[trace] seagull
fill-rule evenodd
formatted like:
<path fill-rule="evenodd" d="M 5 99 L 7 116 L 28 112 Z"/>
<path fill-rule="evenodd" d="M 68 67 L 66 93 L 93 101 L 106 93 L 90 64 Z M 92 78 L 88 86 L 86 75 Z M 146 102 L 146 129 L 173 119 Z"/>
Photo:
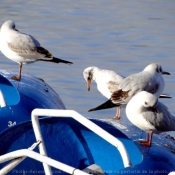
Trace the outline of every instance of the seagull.
<path fill-rule="evenodd" d="M 126 113 L 127 117 L 130 121 L 132 123 L 136 126 L 142 130 L 146 131 L 146 140 L 139 140 L 140 144 L 148 147 L 151 145 L 152 137 L 153 133 L 159 134 L 159 133 L 167 131 L 175 131 L 175 117 L 170 113 L 168 109 L 163 103 L 159 102 L 157 96 L 148 92 L 144 91 L 140 91 L 142 92 L 137 93 L 128 103 L 126 107 Z"/>
<path fill-rule="evenodd" d="M 87 88 L 89 92 L 90 90 L 90 86 L 92 81 L 95 81 L 97 85 L 97 88 L 101 93 L 104 96 L 109 100 L 113 92 L 114 92 L 119 89 L 118 88 L 119 84 L 124 78 L 123 76 L 119 74 L 114 72 L 114 71 L 103 69 L 97 68 L 99 67 L 91 66 L 93 67 L 88 67 L 83 71 L 83 75 L 87 83 Z M 121 109 L 120 107 L 121 106 L 117 107 L 116 117 L 120 118 L 120 113 Z"/>
<path fill-rule="evenodd" d="M 13 21 L 9 20 L 5 22 L 4 22 L 2 26 L 1 25 L 0 38 L 0 49 L 1 51 L 5 56 L 13 61 L 17 62 L 19 65 L 19 72 L 18 76 L 12 76 L 11 79 L 20 81 L 21 77 L 22 65 L 25 64 L 32 63 L 38 61 L 45 61 L 57 63 L 73 64 L 73 63 L 68 61 L 53 57 L 53 56 L 49 51 L 42 47 L 41 46 L 40 44 L 33 36 L 22 33 L 21 33 L 15 28 L 15 24 Z"/>
<path fill-rule="evenodd" d="M 98 106 L 98 107 L 90 109 L 89 112 L 92 111 L 105 109 L 123 105 L 126 105 L 132 97 L 136 94 L 141 91 L 146 91 L 156 95 L 158 99 L 159 95 L 161 99 L 162 98 L 171 98 L 171 97 L 165 94 L 161 95 L 162 91 L 163 92 L 165 84 L 162 76 L 163 74 L 170 75 L 170 73 L 163 71 L 162 66 L 155 63 L 151 63 L 153 64 L 150 64 L 142 71 L 138 73 L 132 74 L 127 77 L 122 81 L 120 83 L 117 90 L 113 93 L 112 94 L 110 99 L 101 105 Z M 112 119 L 119 119 L 117 116 Z"/>

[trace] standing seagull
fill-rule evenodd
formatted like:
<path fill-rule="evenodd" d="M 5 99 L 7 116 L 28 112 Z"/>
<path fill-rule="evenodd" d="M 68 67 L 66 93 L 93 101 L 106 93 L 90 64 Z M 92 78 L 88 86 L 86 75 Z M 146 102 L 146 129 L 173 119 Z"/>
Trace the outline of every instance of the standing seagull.
<path fill-rule="evenodd" d="M 132 98 L 128 103 L 126 107 L 126 114 L 131 123 L 132 123 L 136 126 L 142 130 L 146 131 L 146 140 L 139 140 L 140 143 L 145 146 L 149 146 L 151 145 L 152 137 L 153 133 L 158 133 L 166 131 L 175 131 L 175 118 L 174 116 L 170 114 L 167 107 L 162 103 L 158 101 L 158 99 L 156 95 L 145 91 L 141 91 Z"/>
<path fill-rule="evenodd" d="M 87 82 L 87 88 L 90 92 L 90 86 L 92 81 L 95 81 L 97 85 L 97 89 L 101 92 L 102 95 L 109 99 L 114 91 L 118 90 L 119 83 L 124 79 L 124 77 L 118 74 L 113 71 L 109 70 L 101 69 L 97 67 L 88 67 L 83 71 L 83 75 L 85 79 Z M 120 105 L 117 109 L 116 116 L 114 117 L 119 118 L 120 116 L 120 112 L 121 110 Z"/>
<path fill-rule="evenodd" d="M 53 57 L 53 56 L 49 51 L 44 48 L 40 46 L 40 44 L 35 38 L 30 35 L 24 34 L 25 33 L 20 33 L 15 27 L 15 23 L 12 21 L 8 20 L 2 25 L 0 33 L 0 49 L 3 54 L 8 58 L 18 63 L 19 65 L 19 75 L 17 76 L 12 76 L 11 79 L 20 81 L 21 77 L 22 65 L 25 64 L 32 63 L 38 61 L 47 61 L 57 63 L 73 64 L 73 63 L 68 61 L 62 60 L 58 58 Z"/>
<path fill-rule="evenodd" d="M 131 98 L 136 94 L 141 91 L 146 91 L 156 95 L 158 99 L 159 96 L 163 98 L 169 98 L 169 96 L 164 95 L 160 96 L 164 89 L 165 84 L 162 75 L 165 74 L 170 75 L 170 73 L 163 71 L 161 66 L 155 63 L 151 63 L 153 64 L 148 65 L 143 71 L 135 74 L 130 75 L 127 77 L 122 81 L 121 82 L 118 87 L 118 90 L 114 92 L 111 96 L 110 100 L 95 108 L 89 110 L 89 112 L 92 111 L 110 108 L 116 106 L 120 106 L 128 103 Z M 120 118 L 115 117 L 114 119 L 118 119 Z"/>

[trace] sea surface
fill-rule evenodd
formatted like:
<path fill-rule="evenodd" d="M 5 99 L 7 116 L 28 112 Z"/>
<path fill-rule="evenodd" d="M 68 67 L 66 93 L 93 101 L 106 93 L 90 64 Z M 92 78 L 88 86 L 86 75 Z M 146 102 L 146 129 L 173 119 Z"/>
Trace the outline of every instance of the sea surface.
<path fill-rule="evenodd" d="M 92 66 L 96 66 L 100 68 L 109 69 L 119 73 L 125 76 L 142 71 L 148 64 L 155 62 L 163 66 L 163 70 L 170 72 L 171 76 L 164 76 L 166 86 L 163 92 L 171 95 L 173 99 L 165 99 L 161 100 L 169 109 L 175 117 L 175 0 L 149 0 L 145 1 L 139 0 L 127 0 L 123 1 L 119 0 L 98 0 L 88 1 L 70 0 L 36 1 L 32 0 L 28 1 L 16 0 L 17 1 L 7 0 L 0 1 L 0 26 L 7 20 L 12 20 L 16 23 L 16 28 L 21 32 L 29 34 L 33 36 L 47 49 L 56 57 L 74 62 L 72 66 L 62 64 L 58 64 L 42 62 L 37 62 L 32 64 L 24 65 L 22 72 L 31 74 L 35 76 L 43 79 L 59 94 L 67 109 L 71 109 L 75 110 L 86 117 L 99 118 L 103 119 L 114 116 L 116 112 L 116 108 L 88 113 L 87 110 L 108 100 L 99 93 L 94 82 L 92 83 L 90 93 L 86 87 L 86 83 L 83 77 L 83 70 L 87 67 Z M 18 71 L 18 64 L 8 59 L 0 52 L 0 68 Z M 125 108 L 122 108 L 122 120 L 126 120 Z"/>

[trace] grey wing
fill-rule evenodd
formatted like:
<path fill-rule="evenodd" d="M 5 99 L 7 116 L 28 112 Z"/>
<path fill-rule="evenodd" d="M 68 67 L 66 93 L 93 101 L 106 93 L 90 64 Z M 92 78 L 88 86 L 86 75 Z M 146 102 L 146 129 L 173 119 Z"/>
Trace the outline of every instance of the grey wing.
<path fill-rule="evenodd" d="M 35 51 L 37 47 L 40 47 L 40 43 L 33 37 L 29 35 L 22 33 L 17 33 L 13 35 L 9 38 L 8 42 L 10 46 L 11 45 L 12 48 L 16 49 L 16 52 L 21 53 L 23 52 L 23 50 L 31 51 Z"/>
<path fill-rule="evenodd" d="M 28 35 L 23 33 L 19 33 L 10 38 L 12 39 L 10 39 L 8 42 L 8 45 L 10 49 L 17 53 L 21 56 L 29 57 L 29 58 L 37 54 L 38 59 L 45 57 L 47 57 L 47 55 L 49 55 L 48 59 L 52 57 L 52 54 L 50 53 L 45 49 L 41 47 L 39 42 L 33 37 L 30 35 Z"/>
<path fill-rule="evenodd" d="M 118 90 L 114 92 L 111 96 L 111 98 L 112 102 L 118 104 L 118 103 L 122 104 L 126 104 L 134 94 L 134 93 L 138 91 L 138 87 L 137 86 L 138 82 L 136 80 L 135 82 L 137 75 L 138 74 L 133 74 L 123 79 L 120 83 L 118 87 Z"/>
<path fill-rule="evenodd" d="M 127 91 L 132 89 L 133 86 L 137 86 L 138 84 L 138 78 L 139 78 L 138 74 L 133 74 L 125 78 L 124 79 L 120 84 L 119 87 L 119 89 L 122 89 L 123 91 Z"/>
<path fill-rule="evenodd" d="M 130 96 L 132 96 L 139 92 L 144 90 L 145 91 L 152 93 L 155 93 L 157 90 L 159 86 L 159 84 L 157 80 L 150 75 L 146 73 L 142 72 L 135 74 L 133 74 L 124 79 L 119 86 L 119 89 L 122 89 L 122 91 L 129 91 Z"/>
<path fill-rule="evenodd" d="M 141 72 L 140 73 L 134 74 L 131 75 L 125 78 L 119 85 L 118 90 L 114 92 L 111 96 L 111 100 L 115 103 L 117 104 L 118 103 L 126 104 L 134 95 L 141 91 L 146 91 L 152 93 L 156 92 L 159 86 L 159 84 L 157 80 L 147 73 Z"/>
<path fill-rule="evenodd" d="M 168 109 L 163 103 L 159 102 L 158 101 L 157 107 L 155 109 L 153 108 L 148 109 L 148 111 L 144 113 L 143 114 L 144 118 L 150 123 L 155 126 L 156 129 L 161 132 L 166 131 L 171 131 L 175 130 L 175 117 L 171 115 L 171 114 Z"/>

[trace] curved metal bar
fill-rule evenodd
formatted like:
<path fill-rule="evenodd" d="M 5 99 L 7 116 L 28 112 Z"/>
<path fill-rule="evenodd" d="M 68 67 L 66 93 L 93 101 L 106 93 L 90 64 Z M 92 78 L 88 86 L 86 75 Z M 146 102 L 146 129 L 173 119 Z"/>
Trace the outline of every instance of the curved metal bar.
<path fill-rule="evenodd" d="M 25 160 L 26 157 L 24 156 L 25 157 L 20 157 L 15 159 L 10 162 L 0 170 L 0 174 L 7 174 L 9 172 L 15 167 L 19 164 L 24 160 Z M 31 151 L 35 149 L 40 143 L 40 141 L 39 141 L 35 143 L 30 147 L 29 146 L 28 150 L 32 150 Z"/>
<path fill-rule="evenodd" d="M 22 149 L 20 150 L 14 151 L 1 156 L 0 157 L 0 163 L 1 163 L 14 159 L 21 157 L 29 157 L 36 160 L 46 164 L 63 171 L 70 174 L 77 175 L 88 175 L 88 174 L 80 170 L 65 164 L 57 161 L 48 157 L 27 149 Z M 48 174 L 45 171 L 46 175 Z"/>
<path fill-rule="evenodd" d="M 32 112 L 32 122 L 34 131 L 36 138 L 37 141 L 41 139 L 41 142 L 39 146 L 41 152 L 44 154 L 46 153 L 45 150 L 44 141 L 43 141 L 40 129 L 38 118 L 38 116 L 42 116 L 59 117 L 71 117 L 78 121 L 80 123 L 85 126 L 98 135 L 110 143 L 118 149 L 122 158 L 124 166 L 124 167 L 128 167 L 132 165 L 131 164 L 129 156 L 125 147 L 122 142 L 104 130 L 100 127 L 89 120 L 80 114 L 73 110 L 66 110 L 48 109 L 34 109 Z"/>

